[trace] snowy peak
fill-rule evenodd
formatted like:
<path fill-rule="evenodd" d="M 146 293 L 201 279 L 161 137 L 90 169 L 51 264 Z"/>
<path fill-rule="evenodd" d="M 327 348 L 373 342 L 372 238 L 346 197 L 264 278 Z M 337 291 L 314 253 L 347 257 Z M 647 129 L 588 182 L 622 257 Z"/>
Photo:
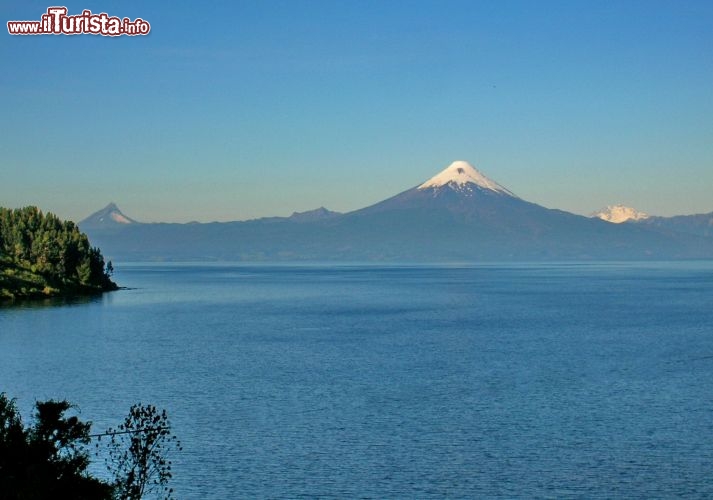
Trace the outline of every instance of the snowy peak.
<path fill-rule="evenodd" d="M 640 220 L 649 218 L 649 215 L 633 208 L 622 205 L 610 205 L 592 214 L 591 217 L 598 218 L 613 223 L 622 223 L 629 220 Z"/>
<path fill-rule="evenodd" d="M 505 195 L 515 197 L 513 193 L 496 182 L 487 177 L 466 161 L 455 161 L 438 174 L 422 184 L 417 188 L 420 190 L 429 189 L 438 189 L 447 186 L 455 190 L 469 194 L 473 192 L 473 187 L 488 190 Z"/>
<path fill-rule="evenodd" d="M 79 223 L 80 227 L 96 227 L 134 224 L 136 221 L 123 214 L 116 204 L 112 202 L 102 209 L 94 213 Z"/>
<path fill-rule="evenodd" d="M 107 216 L 113 221 L 119 224 L 130 224 L 135 222 L 123 214 L 117 206 L 112 202 L 107 208 Z"/>

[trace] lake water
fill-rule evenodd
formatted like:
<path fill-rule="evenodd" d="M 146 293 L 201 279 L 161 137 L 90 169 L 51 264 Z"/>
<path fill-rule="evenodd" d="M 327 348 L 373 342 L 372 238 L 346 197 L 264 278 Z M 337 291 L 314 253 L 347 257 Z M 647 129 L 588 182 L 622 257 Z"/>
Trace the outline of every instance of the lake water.
<path fill-rule="evenodd" d="M 498 265 L 447 267 L 180 265 L 117 265 L 116 281 L 129 288 L 91 300 L 51 306 L 0 308 L 0 390 L 15 396 L 26 420 L 36 399 L 66 398 L 80 406 L 82 418 L 94 421 L 94 432 L 118 425 L 132 404 L 141 400 L 167 409 L 185 449 L 174 457 L 175 477 L 172 483 L 179 498 L 332 498 L 615 497 L 713 497 L 713 263 L 627 264 Z"/>

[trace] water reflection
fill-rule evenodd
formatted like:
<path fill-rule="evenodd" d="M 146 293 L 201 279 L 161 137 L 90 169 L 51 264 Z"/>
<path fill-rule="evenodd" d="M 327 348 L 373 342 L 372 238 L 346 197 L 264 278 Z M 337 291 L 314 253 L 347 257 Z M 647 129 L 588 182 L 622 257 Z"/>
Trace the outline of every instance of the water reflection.
<path fill-rule="evenodd" d="M 78 306 L 95 303 L 102 303 L 103 301 L 110 300 L 109 296 L 115 292 L 106 292 L 105 294 L 53 297 L 28 299 L 30 298 L 23 298 L 12 301 L 0 301 L 0 309 L 20 309 L 24 310 L 31 309 L 41 309 L 55 307 Z"/>

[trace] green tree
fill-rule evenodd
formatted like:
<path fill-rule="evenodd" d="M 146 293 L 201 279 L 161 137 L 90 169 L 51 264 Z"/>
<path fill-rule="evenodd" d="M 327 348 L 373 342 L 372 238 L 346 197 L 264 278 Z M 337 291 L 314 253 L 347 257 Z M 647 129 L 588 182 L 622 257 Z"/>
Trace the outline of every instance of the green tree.
<path fill-rule="evenodd" d="M 48 288 L 75 293 L 86 293 L 117 289 L 116 284 L 112 282 L 105 266 L 104 259 L 99 249 L 91 246 L 87 237 L 72 221 L 63 221 L 50 213 L 44 214 L 36 207 L 27 207 L 20 209 L 10 209 L 0 208 L 0 256 L 3 266 L 33 273 L 32 279 L 35 284 L 35 292 Z M 10 295 L 17 291 L 10 290 Z"/>

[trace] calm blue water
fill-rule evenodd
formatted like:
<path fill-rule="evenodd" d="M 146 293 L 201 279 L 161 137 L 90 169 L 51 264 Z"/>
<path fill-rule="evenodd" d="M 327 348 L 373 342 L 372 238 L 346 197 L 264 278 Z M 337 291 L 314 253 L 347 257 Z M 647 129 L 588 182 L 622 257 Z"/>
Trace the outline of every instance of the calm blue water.
<path fill-rule="evenodd" d="M 118 424 L 134 401 L 150 402 L 168 410 L 185 451 L 175 457 L 175 487 L 180 498 L 289 497 L 455 498 L 472 497 L 713 497 L 713 264 L 581 264 L 460 267 L 313 267 L 216 265 L 118 265 L 117 281 L 130 288 L 97 299 L 59 306 L 0 308 L 0 389 L 16 397 L 26 417 L 35 399 L 66 398 L 76 403 L 98 431 Z"/>

